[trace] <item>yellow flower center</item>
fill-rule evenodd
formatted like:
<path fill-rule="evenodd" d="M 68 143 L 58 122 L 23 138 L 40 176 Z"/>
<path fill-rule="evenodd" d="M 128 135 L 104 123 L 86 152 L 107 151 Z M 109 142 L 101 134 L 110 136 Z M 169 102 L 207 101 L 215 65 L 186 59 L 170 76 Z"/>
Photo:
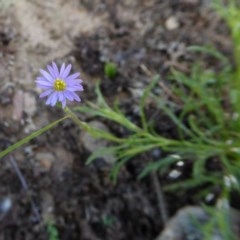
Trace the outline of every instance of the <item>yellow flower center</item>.
<path fill-rule="evenodd" d="M 66 83 L 61 79 L 59 79 L 57 78 L 54 83 L 54 90 L 57 91 L 61 91 L 65 90 L 66 86 Z"/>

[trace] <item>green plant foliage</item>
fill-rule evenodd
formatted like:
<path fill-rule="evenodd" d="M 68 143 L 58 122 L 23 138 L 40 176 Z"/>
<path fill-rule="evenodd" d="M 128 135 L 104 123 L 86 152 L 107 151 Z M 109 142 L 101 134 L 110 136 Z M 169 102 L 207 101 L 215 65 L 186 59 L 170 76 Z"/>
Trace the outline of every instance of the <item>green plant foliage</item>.
<path fill-rule="evenodd" d="M 197 223 L 193 218 L 193 221 L 203 234 L 203 239 L 206 240 L 213 239 L 213 235 L 217 235 L 221 238 L 219 239 L 237 240 L 236 236 L 234 236 L 232 222 L 230 217 L 231 211 L 228 207 L 226 208 L 222 206 L 215 208 L 207 206 L 204 205 L 203 207 L 206 212 L 209 216 L 209 220 L 206 224 L 202 225 L 201 223 Z M 222 201 L 229 201 L 226 199 L 222 199 Z"/>
<path fill-rule="evenodd" d="M 117 74 L 117 68 L 116 64 L 111 62 L 106 62 L 108 63 L 105 63 L 104 67 L 104 71 L 105 75 L 109 78 L 114 78 Z"/>
<path fill-rule="evenodd" d="M 240 91 L 239 93 L 240 85 L 240 80 L 239 82 L 240 76 L 240 29 L 240 5 L 238 0 L 230 0 L 226 1 L 220 0 L 214 0 L 213 2 L 213 6 L 224 19 L 229 27 L 231 33 L 233 45 L 233 51 L 235 59 L 236 69 L 231 79 L 231 87 L 230 91 L 232 103 L 235 111 L 240 112 Z M 240 124 L 240 120 L 238 120 L 237 125 L 239 128 Z"/>
<path fill-rule="evenodd" d="M 104 226 L 107 227 L 111 227 L 115 222 L 115 218 L 113 216 L 109 215 L 106 215 L 102 216 L 102 221 Z"/>
<path fill-rule="evenodd" d="M 49 221 L 47 224 L 47 230 L 48 236 L 49 238 L 47 239 L 52 240 L 59 240 L 59 234 L 57 229 L 55 225 L 52 221 Z"/>
<path fill-rule="evenodd" d="M 240 163 L 239 159 L 240 155 L 240 121 L 238 115 L 236 104 L 238 94 L 240 94 L 240 85 L 237 89 L 235 83 L 239 64 L 237 69 L 233 67 L 227 57 L 211 46 L 202 47 L 200 46 L 192 46 L 187 50 L 198 52 L 216 58 L 222 66 L 222 70 L 217 72 L 212 69 L 207 69 L 200 61 L 193 64 L 189 74 L 185 74 L 178 71 L 173 70 L 169 80 L 172 82 L 171 87 L 172 94 L 176 96 L 179 100 L 177 103 L 165 100 L 152 92 L 152 90 L 161 80 L 159 76 L 155 76 L 152 80 L 150 85 L 146 88 L 139 102 L 141 123 L 139 126 L 131 122 L 119 108 L 117 104 L 112 107 L 107 104 L 98 85 L 96 89 L 97 103 L 88 102 L 85 106 L 77 107 L 73 110 L 95 117 L 98 117 L 112 121 L 129 130 L 129 135 L 123 138 L 116 137 L 112 136 L 112 147 L 101 149 L 95 152 L 87 159 L 87 165 L 104 154 L 114 154 L 117 160 L 110 174 L 111 179 L 116 183 L 118 174 L 122 167 L 133 158 L 141 154 L 149 152 L 156 148 L 160 148 L 166 155 L 154 161 L 147 162 L 145 167 L 139 177 L 140 178 L 146 177 L 150 172 L 158 172 L 160 175 L 163 170 L 170 169 L 172 165 L 181 159 L 181 161 L 191 161 L 193 165 L 192 170 L 191 177 L 187 179 L 179 181 L 163 186 L 165 191 L 173 191 L 181 189 L 183 191 L 200 186 L 206 186 L 203 192 L 209 188 L 209 186 L 219 185 L 222 189 L 226 189 L 224 180 L 224 176 L 233 176 L 236 181 L 227 191 L 234 188 L 239 191 L 240 170 L 239 172 Z M 160 111 L 165 113 L 175 125 L 180 139 L 172 139 L 166 138 L 155 132 L 151 121 L 150 123 L 145 114 L 146 100 L 150 100 L 158 107 Z M 211 172 L 207 170 L 205 166 L 210 159 L 215 159 L 221 166 L 222 170 L 217 172 Z M 106 139 L 111 139 L 101 133 L 97 135 L 93 133 L 93 136 Z M 229 27 L 236 27 L 235 23 Z M 239 44 L 238 40 L 233 42 Z"/>
<path fill-rule="evenodd" d="M 199 95 L 192 95 L 191 103 L 196 96 L 200 98 L 204 97 L 203 106 L 211 113 L 208 113 L 209 119 L 203 119 L 212 127 L 211 132 L 203 120 L 194 116 L 194 112 L 189 118 L 189 128 L 183 124 L 182 117 L 188 116 L 189 112 L 183 108 L 184 115 L 179 118 L 174 113 L 174 109 L 169 108 L 166 103 L 162 102 L 158 97 L 151 93 L 151 90 L 159 80 L 158 76 L 155 77 L 150 85 L 144 92 L 140 102 L 140 111 L 142 127 L 137 126 L 128 120 L 127 118 L 119 109 L 115 110 L 106 103 L 98 86 L 96 90 L 99 101 L 95 104 L 89 102 L 86 106 L 77 107 L 73 110 L 110 120 L 121 125 L 129 130 L 129 136 L 125 138 L 116 138 L 112 137 L 112 142 L 116 144 L 112 147 L 100 149 L 92 154 L 87 161 L 87 165 L 104 154 L 114 154 L 117 160 L 117 162 L 111 173 L 111 177 L 116 182 L 118 172 L 124 164 L 132 158 L 142 153 L 144 153 L 158 147 L 168 152 L 176 153 L 180 155 L 182 160 L 189 159 L 194 159 L 193 178 L 192 180 L 197 179 L 197 183 L 202 184 L 198 177 L 206 175 L 204 167 L 205 163 L 209 158 L 217 156 L 225 152 L 225 143 L 220 140 L 216 140 L 214 133 L 219 137 L 219 133 L 216 133 L 216 126 L 220 127 L 223 123 L 219 116 L 223 111 L 217 111 L 216 106 L 219 107 L 218 102 L 212 101 L 209 103 L 205 95 L 205 90 L 190 82 L 187 77 L 179 73 L 174 73 L 175 77 L 181 80 L 181 84 L 186 84 L 190 91 L 194 91 Z M 183 136 L 188 136 L 189 140 L 184 139 L 179 140 L 167 139 L 151 131 L 144 112 L 145 101 L 149 97 L 156 102 L 157 106 L 169 116 L 176 125 Z M 170 155 L 160 159 L 156 162 L 150 162 L 139 176 L 141 179 L 152 171 L 156 171 L 164 166 L 169 166 L 178 160 Z M 216 177 L 211 178 L 209 177 L 203 181 L 213 182 Z M 98 137 L 108 139 L 104 134 L 100 133 Z M 202 75 L 195 72 L 195 67 L 194 70 L 195 78 Z M 187 109 L 190 107 L 186 104 Z M 93 136 L 97 136 L 93 132 Z M 214 104 L 214 109 L 211 104 Z"/>
<path fill-rule="evenodd" d="M 44 127 L 32 133 L 28 136 L 12 145 L 6 149 L 0 152 L 0 158 L 4 157 L 5 156 L 11 152 L 27 143 L 33 139 L 41 135 L 52 128 L 53 127 L 54 127 L 59 123 L 64 120 L 68 118 L 68 116 L 66 116 L 60 119 L 55 121 L 56 122 L 51 123 Z"/>

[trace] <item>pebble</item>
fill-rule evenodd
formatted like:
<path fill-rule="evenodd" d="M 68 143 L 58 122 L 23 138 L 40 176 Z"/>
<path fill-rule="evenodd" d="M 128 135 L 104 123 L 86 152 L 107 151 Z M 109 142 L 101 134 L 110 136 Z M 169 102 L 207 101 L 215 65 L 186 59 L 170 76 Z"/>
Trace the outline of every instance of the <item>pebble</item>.
<path fill-rule="evenodd" d="M 215 195 L 212 193 L 211 193 L 207 194 L 207 196 L 205 197 L 205 201 L 208 202 L 212 201 L 214 199 Z"/>
<path fill-rule="evenodd" d="M 13 204 L 12 199 L 9 197 L 3 197 L 5 198 L 1 198 L 0 203 L 0 221 L 3 221 L 5 216 L 7 215 L 12 208 Z"/>
<path fill-rule="evenodd" d="M 17 90 L 14 95 L 13 98 L 13 104 L 12 119 L 16 121 L 20 122 L 21 118 L 22 118 L 23 110 L 23 102 L 24 104 L 23 91 L 21 90 Z"/>
<path fill-rule="evenodd" d="M 83 146 L 91 153 L 92 153 L 102 148 L 105 148 L 109 146 L 109 141 L 103 139 L 97 138 L 93 138 L 88 132 L 84 131 L 80 133 L 79 138 L 79 148 L 81 148 L 83 143 Z M 109 133 L 110 132 L 106 125 L 101 122 L 95 120 L 88 123 L 88 124 L 93 127 L 104 131 Z M 110 164 L 114 164 L 116 161 L 116 159 L 113 154 L 110 154 L 101 156 L 105 161 L 106 163 Z"/>
<path fill-rule="evenodd" d="M 53 221 L 54 219 L 54 201 L 53 197 L 49 192 L 45 191 L 41 191 L 41 212 L 42 218 L 44 222 Z"/>
<path fill-rule="evenodd" d="M 160 148 L 157 148 L 153 149 L 151 153 L 153 158 L 156 160 L 160 160 L 159 159 L 161 156 L 162 152 Z"/>
<path fill-rule="evenodd" d="M 33 116 L 36 112 L 37 111 L 36 104 L 36 100 L 35 96 L 31 93 L 29 92 L 25 92 L 23 97 L 24 99 L 24 113 L 25 111 L 28 115 L 29 116 Z"/>
<path fill-rule="evenodd" d="M 53 169 L 52 174 L 53 174 L 53 178 L 62 181 L 64 173 L 65 173 L 67 169 L 71 169 L 73 164 L 74 158 L 72 154 L 68 151 L 65 149 L 61 147 L 56 147 L 58 148 L 54 148 L 55 157 L 55 161 L 53 165 Z"/>
<path fill-rule="evenodd" d="M 56 158 L 52 153 L 46 152 L 38 152 L 35 157 L 35 159 L 39 164 L 41 168 L 47 172 L 50 171 L 51 168 Z"/>
<path fill-rule="evenodd" d="M 143 95 L 144 89 L 129 88 L 130 91 L 133 97 L 137 99 L 141 98 Z"/>
<path fill-rule="evenodd" d="M 35 159 L 38 164 L 40 173 L 42 171 L 48 172 L 51 170 L 53 170 L 53 174 L 58 177 L 61 177 L 62 173 L 68 168 L 71 168 L 73 163 L 73 155 L 64 149 L 63 148 L 57 147 L 58 148 L 54 148 L 53 153 L 49 152 L 40 152 L 36 153 Z"/>
<path fill-rule="evenodd" d="M 178 28 L 179 28 L 179 23 L 176 17 L 172 16 L 170 17 L 166 20 L 165 25 L 166 29 L 172 31 L 170 30 L 174 30 Z"/>
<path fill-rule="evenodd" d="M 178 161 L 176 164 L 176 166 L 180 167 L 184 166 L 184 162 L 182 161 Z"/>
<path fill-rule="evenodd" d="M 175 179 L 181 176 L 182 173 L 179 171 L 175 169 L 171 170 L 173 171 L 170 171 L 168 176 L 170 177 L 168 178 Z"/>
<path fill-rule="evenodd" d="M 190 239 L 199 240 L 203 240 L 204 238 L 203 234 L 201 230 L 197 224 L 201 224 L 199 225 L 202 226 L 211 220 L 209 214 L 207 214 L 203 208 L 195 206 L 188 206 L 178 211 L 175 216 L 172 217 L 163 231 L 155 240 L 186 240 Z M 236 235 L 238 234 L 240 229 L 239 225 L 240 221 L 240 215 L 238 210 L 233 209 L 229 209 L 230 211 L 230 215 L 232 223 L 231 222 L 232 229 Z M 220 233 L 219 229 L 215 228 L 211 239 L 218 240 L 224 240 Z M 195 224 L 193 220 L 193 219 L 195 219 Z"/>

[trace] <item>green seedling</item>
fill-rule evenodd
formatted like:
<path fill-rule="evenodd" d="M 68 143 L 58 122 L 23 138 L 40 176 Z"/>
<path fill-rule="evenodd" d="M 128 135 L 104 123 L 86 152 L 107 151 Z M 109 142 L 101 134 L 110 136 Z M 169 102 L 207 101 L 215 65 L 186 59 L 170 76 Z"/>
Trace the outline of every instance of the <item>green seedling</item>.
<path fill-rule="evenodd" d="M 114 78 L 117 74 L 117 68 L 116 64 L 111 62 L 107 62 L 106 64 L 105 62 L 104 70 L 105 76 L 107 76 L 109 78 Z"/>

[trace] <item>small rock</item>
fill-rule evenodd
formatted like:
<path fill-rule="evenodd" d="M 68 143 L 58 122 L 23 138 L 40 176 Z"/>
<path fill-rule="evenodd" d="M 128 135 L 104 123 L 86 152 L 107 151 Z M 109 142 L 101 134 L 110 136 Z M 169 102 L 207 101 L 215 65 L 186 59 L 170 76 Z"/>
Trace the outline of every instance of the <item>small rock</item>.
<path fill-rule="evenodd" d="M 61 147 L 59 147 L 54 149 L 54 152 L 56 156 L 55 159 L 56 159 L 53 165 L 53 176 L 56 180 L 57 179 L 61 180 L 64 173 L 67 169 L 71 169 L 71 168 L 73 164 L 74 158 L 72 154 L 63 148 Z"/>
<path fill-rule="evenodd" d="M 12 101 L 13 91 L 13 87 L 14 87 L 13 85 L 9 83 L 10 84 L 5 84 L 5 85 L 2 89 L 0 95 L 0 101 L 1 105 L 5 106 L 9 105 Z"/>
<path fill-rule="evenodd" d="M 29 116 L 33 116 L 36 112 L 36 101 L 35 97 L 32 93 L 28 92 L 25 92 L 23 98 L 24 96 L 24 110 Z"/>
<path fill-rule="evenodd" d="M 211 216 L 205 212 L 203 208 L 199 207 L 195 207 L 191 206 L 192 207 L 186 207 L 178 211 L 176 215 L 169 221 L 167 225 L 163 231 L 155 240 L 187 240 L 185 239 L 204 240 L 203 232 L 202 234 L 201 229 L 199 226 L 204 226 L 207 222 L 211 220 Z M 240 232 L 239 231 L 240 215 L 238 211 L 234 209 L 230 209 L 230 215 L 232 223 L 231 224 L 233 230 L 236 234 Z M 211 239 L 218 240 L 224 240 L 220 233 L 221 232 L 219 229 L 215 228 Z"/>
<path fill-rule="evenodd" d="M 14 95 L 13 98 L 13 106 L 12 119 L 19 122 L 21 120 L 23 111 L 23 102 L 24 104 L 23 92 L 21 90 L 17 90 Z"/>
<path fill-rule="evenodd" d="M 105 148 L 109 146 L 109 142 L 106 140 L 101 139 L 97 138 L 93 138 L 88 132 L 84 131 L 80 133 L 79 140 L 79 146 L 80 148 L 83 143 L 83 145 L 88 151 L 92 153 L 102 148 Z M 105 126 L 102 122 L 96 121 L 92 121 L 88 124 L 95 128 L 102 130 L 109 133 L 109 130 L 106 125 Z M 116 159 L 113 154 L 109 154 L 107 155 L 103 155 L 102 158 L 104 159 L 106 163 L 111 164 L 115 163 Z"/>
<path fill-rule="evenodd" d="M 179 23 L 176 17 L 172 16 L 170 17 L 166 20 L 165 25 L 166 29 L 172 31 L 170 30 L 174 30 L 178 28 L 179 28 Z"/>
<path fill-rule="evenodd" d="M 56 159 L 52 153 L 44 152 L 38 152 L 35 157 L 36 160 L 39 164 L 42 169 L 43 167 L 43 170 L 48 171 L 46 172 L 50 171 L 51 168 L 53 164 Z"/>
<path fill-rule="evenodd" d="M 4 197 L 4 198 L 0 200 L 0 220 L 2 220 L 7 213 L 11 210 L 13 203 L 12 204 L 12 199 L 9 197 Z"/>
<path fill-rule="evenodd" d="M 36 127 L 34 123 L 33 122 L 32 117 L 29 116 L 28 120 L 27 118 L 25 123 L 26 125 L 24 128 L 24 133 L 29 134 L 33 131 L 37 130 L 36 129 Z"/>
<path fill-rule="evenodd" d="M 24 149 L 24 154 L 26 154 L 26 156 L 31 157 L 33 157 L 34 156 L 33 147 L 31 144 L 30 146 L 26 146 Z"/>
<path fill-rule="evenodd" d="M 137 99 L 141 98 L 143 95 L 144 89 L 129 88 L 130 91 L 133 97 Z"/>
<path fill-rule="evenodd" d="M 73 155 L 69 152 L 62 148 L 58 147 L 51 150 L 54 152 L 38 152 L 35 157 L 36 162 L 37 161 L 39 169 L 36 169 L 36 173 L 38 174 L 42 172 L 47 172 L 51 171 L 53 175 L 54 179 L 61 179 L 61 178 L 63 174 L 66 170 L 71 168 L 73 163 Z"/>
<path fill-rule="evenodd" d="M 211 202 L 215 197 L 216 196 L 212 193 L 211 193 L 207 194 L 207 196 L 205 198 L 206 203 L 207 202 Z"/>
<path fill-rule="evenodd" d="M 45 222 L 53 221 L 54 219 L 54 213 L 53 215 L 54 209 L 54 202 L 53 197 L 50 193 L 46 191 L 42 191 L 41 194 L 41 214 L 44 222 Z"/>
<path fill-rule="evenodd" d="M 174 169 L 170 171 L 168 176 L 169 176 L 170 179 L 176 179 L 181 176 L 182 173 L 179 171 L 175 169 Z"/>

